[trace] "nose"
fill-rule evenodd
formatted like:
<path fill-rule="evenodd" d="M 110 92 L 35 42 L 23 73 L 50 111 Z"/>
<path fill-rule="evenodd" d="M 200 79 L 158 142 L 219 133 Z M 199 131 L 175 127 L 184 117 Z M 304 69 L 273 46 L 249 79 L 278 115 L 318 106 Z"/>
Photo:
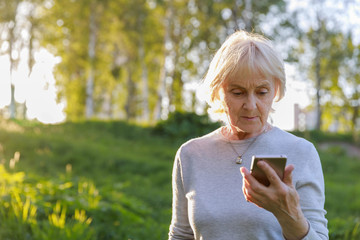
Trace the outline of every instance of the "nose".
<path fill-rule="evenodd" d="M 252 95 L 254 94 L 249 94 L 247 97 L 247 98 L 243 105 L 244 109 L 251 110 L 253 110 L 257 108 L 257 105 L 256 96 Z"/>

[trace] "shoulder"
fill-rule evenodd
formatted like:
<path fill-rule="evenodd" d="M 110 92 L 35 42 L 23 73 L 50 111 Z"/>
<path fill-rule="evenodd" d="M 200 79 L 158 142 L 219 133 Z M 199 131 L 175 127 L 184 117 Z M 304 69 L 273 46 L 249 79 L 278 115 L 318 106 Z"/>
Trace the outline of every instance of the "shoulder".
<path fill-rule="evenodd" d="M 263 151 L 271 151 L 271 152 L 284 154 L 288 156 L 289 163 L 292 163 L 306 165 L 310 164 L 311 165 L 320 161 L 319 156 L 314 144 L 307 140 L 303 138 L 296 136 L 293 134 L 280 129 L 275 127 L 263 137 L 260 144 L 266 149 Z M 272 149 L 268 150 L 267 149 Z"/>
<path fill-rule="evenodd" d="M 178 150 L 178 154 L 185 155 L 191 154 L 198 153 L 210 148 L 213 148 L 218 145 L 219 142 L 222 141 L 220 134 L 220 128 L 217 129 L 203 136 L 191 139 L 186 142 L 182 144 Z"/>
<path fill-rule="evenodd" d="M 316 148 L 313 143 L 303 138 L 294 135 L 278 128 L 275 128 L 267 137 L 267 142 L 273 147 L 284 153 L 288 158 L 289 163 L 292 163 L 296 165 L 300 165 L 302 169 L 311 168 L 317 168 L 321 169 L 321 164 L 319 155 Z"/>
<path fill-rule="evenodd" d="M 266 135 L 266 140 L 269 141 L 273 142 L 274 144 L 278 144 L 282 146 L 283 147 L 300 148 L 304 148 L 306 149 L 310 148 L 314 148 L 314 145 L 309 141 L 301 137 L 299 137 L 289 132 L 283 130 L 277 127 L 274 127 L 272 131 L 271 130 L 267 136 Z"/>

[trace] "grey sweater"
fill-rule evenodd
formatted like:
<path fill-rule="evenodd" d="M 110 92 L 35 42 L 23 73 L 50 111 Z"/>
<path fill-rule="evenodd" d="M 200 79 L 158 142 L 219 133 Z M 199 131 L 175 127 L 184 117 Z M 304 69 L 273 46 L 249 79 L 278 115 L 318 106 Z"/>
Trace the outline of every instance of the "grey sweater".
<path fill-rule="evenodd" d="M 209 134 L 189 141 L 181 146 L 176 155 L 173 170 L 173 211 L 169 234 L 169 240 L 182 239 L 212 240 L 283 239 L 281 228 L 273 214 L 246 201 L 242 192 L 242 176 L 239 170 L 240 166 L 234 162 L 237 156 L 219 129 Z M 285 154 L 288 158 L 287 164 L 293 164 L 295 168 L 293 174 L 293 183 L 300 196 L 300 203 L 302 210 L 310 225 L 310 229 L 305 239 L 328 239 L 327 221 L 325 217 L 324 203 L 325 199 L 324 192 L 324 183 L 321 163 L 316 149 L 310 142 L 274 127 L 269 131 L 260 135 L 243 156 L 244 162 L 241 166 L 250 169 L 252 155 L 277 154 Z M 242 153 L 253 139 L 231 141 L 238 153 Z"/>

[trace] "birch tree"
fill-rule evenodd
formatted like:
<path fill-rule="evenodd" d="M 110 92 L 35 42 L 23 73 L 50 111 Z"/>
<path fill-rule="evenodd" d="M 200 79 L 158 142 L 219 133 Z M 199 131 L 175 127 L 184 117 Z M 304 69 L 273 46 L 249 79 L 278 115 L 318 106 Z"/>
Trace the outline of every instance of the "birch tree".
<path fill-rule="evenodd" d="M 90 118 L 93 117 L 94 111 L 94 101 L 93 97 L 95 72 L 95 63 L 94 65 L 96 54 L 97 31 L 97 23 L 96 2 L 92 1 L 91 3 L 90 1 L 89 31 L 88 54 L 89 61 L 88 74 L 86 84 L 86 118 Z"/>
<path fill-rule="evenodd" d="M 164 1 L 165 5 L 165 15 L 163 19 L 164 29 L 164 34 L 163 45 L 164 43 L 163 52 L 163 61 L 162 66 L 160 72 L 158 87 L 157 94 L 157 100 L 153 115 L 155 121 L 160 120 L 163 113 L 163 108 L 166 100 L 168 100 L 167 91 L 166 92 L 167 86 L 166 80 L 169 71 L 169 67 L 172 65 L 170 53 L 173 47 L 171 39 L 172 22 L 172 18 L 174 17 L 173 13 L 173 9 L 172 0 L 167 0 L 169 1 Z"/>
<path fill-rule="evenodd" d="M 19 6 L 21 2 L 20 0 L 6 1 L 8 0 L 2 0 L 0 3 L 0 10 L 1 14 L 0 19 L 4 26 L 4 30 L 6 33 L 6 37 L 5 41 L 7 42 L 8 47 L 6 53 L 9 57 L 10 67 L 10 85 L 11 97 L 9 111 L 10 109 L 10 118 L 14 119 L 16 116 L 15 88 L 14 73 L 17 69 L 19 61 L 19 57 L 21 46 L 21 41 L 20 43 L 21 38 L 19 38 L 17 30 L 17 11 Z"/>

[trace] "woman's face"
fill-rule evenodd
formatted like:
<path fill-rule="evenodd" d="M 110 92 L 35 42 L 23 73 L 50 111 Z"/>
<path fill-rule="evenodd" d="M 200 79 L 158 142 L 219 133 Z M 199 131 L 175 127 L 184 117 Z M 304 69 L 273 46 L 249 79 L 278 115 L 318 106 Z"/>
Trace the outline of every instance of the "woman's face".
<path fill-rule="evenodd" d="M 224 108 L 227 115 L 230 126 L 234 133 L 241 134 L 245 134 L 247 138 L 250 137 L 256 136 L 264 130 L 267 123 L 268 115 L 271 110 L 273 101 L 276 93 L 275 86 L 275 81 L 272 79 L 267 79 L 260 77 L 255 77 L 244 80 L 230 79 L 225 82 L 220 90 L 221 99 L 224 105 Z"/>

